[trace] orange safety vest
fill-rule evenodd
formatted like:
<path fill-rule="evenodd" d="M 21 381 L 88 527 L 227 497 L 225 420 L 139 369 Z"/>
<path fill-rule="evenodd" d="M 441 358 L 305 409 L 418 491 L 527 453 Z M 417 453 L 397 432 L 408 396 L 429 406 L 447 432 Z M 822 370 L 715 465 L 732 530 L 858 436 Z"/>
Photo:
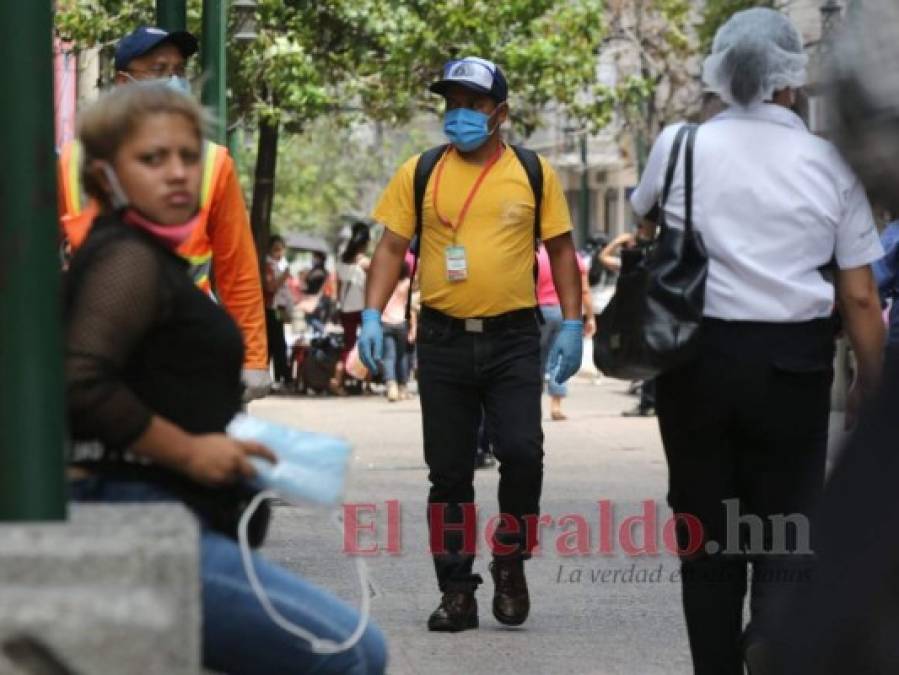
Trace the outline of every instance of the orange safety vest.
<path fill-rule="evenodd" d="M 190 263 L 190 274 L 197 286 L 206 292 L 212 293 L 212 269 L 213 255 L 207 227 L 214 189 L 227 159 L 227 148 L 208 140 L 203 143 L 202 159 L 203 169 L 200 198 L 200 212 L 197 226 L 189 238 L 176 251 Z M 81 177 L 83 158 L 82 146 L 77 140 L 64 146 L 61 157 L 61 183 L 64 212 L 61 216 L 62 233 L 73 252 L 82 245 L 88 234 L 94 219 L 100 212 L 99 203 L 84 192 Z"/>

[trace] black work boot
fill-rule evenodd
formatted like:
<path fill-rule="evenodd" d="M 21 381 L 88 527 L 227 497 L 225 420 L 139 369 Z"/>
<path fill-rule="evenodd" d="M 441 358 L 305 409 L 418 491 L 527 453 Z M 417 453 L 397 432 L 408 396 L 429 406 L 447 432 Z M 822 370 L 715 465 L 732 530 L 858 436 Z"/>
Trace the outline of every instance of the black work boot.
<path fill-rule="evenodd" d="M 440 605 L 430 616 L 428 620 L 428 627 L 429 631 L 450 632 L 458 632 L 478 627 L 478 612 L 474 591 L 451 590 L 444 593 Z"/>
<path fill-rule="evenodd" d="M 495 586 L 493 602 L 493 614 L 498 621 L 506 625 L 515 626 L 523 624 L 527 618 L 530 607 L 528 590 L 524 570 L 524 561 L 520 558 L 496 558 L 490 566 L 490 570 Z"/>

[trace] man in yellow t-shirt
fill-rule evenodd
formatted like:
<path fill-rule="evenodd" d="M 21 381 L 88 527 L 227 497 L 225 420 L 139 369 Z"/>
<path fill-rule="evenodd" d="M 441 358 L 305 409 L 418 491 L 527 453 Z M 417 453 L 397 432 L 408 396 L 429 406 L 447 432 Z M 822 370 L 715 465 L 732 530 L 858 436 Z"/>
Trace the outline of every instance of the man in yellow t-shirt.
<path fill-rule="evenodd" d="M 503 624 L 520 625 L 528 617 L 529 599 L 523 563 L 535 545 L 543 469 L 543 438 L 540 403 L 542 384 L 534 275 L 536 207 L 540 204 L 540 237 L 548 251 L 565 321 L 548 359 L 553 376 L 561 384 L 579 369 L 582 349 L 581 284 L 566 202 L 554 170 L 540 157 L 543 191 L 538 201 L 522 161 L 502 140 L 500 128 L 508 116 L 507 85 L 502 71 L 491 61 L 470 57 L 446 64 L 442 79 L 430 87 L 447 101 L 443 128 L 451 143 L 432 171 L 424 193 L 420 242 L 422 307 L 418 326 L 419 386 L 424 432 L 424 452 L 431 482 L 428 516 L 432 551 L 442 600 L 427 622 L 430 630 L 454 632 L 478 627 L 475 589 L 482 579 L 472 571 L 477 536 L 473 485 L 475 450 L 482 409 L 500 463 L 499 506 L 504 518 L 492 538 L 494 591 L 493 614 Z M 403 259 L 416 230 L 414 178 L 418 157 L 403 164 L 384 192 L 372 216 L 387 227 L 370 265 L 359 345 L 360 356 L 370 369 L 378 371 L 383 347 L 380 313 L 396 285 Z"/>

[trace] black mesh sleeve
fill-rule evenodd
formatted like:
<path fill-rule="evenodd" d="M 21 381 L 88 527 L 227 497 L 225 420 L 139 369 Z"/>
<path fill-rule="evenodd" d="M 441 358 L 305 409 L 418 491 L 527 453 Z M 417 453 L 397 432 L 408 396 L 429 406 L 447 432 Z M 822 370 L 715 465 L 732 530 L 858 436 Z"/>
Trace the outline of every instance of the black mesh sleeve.
<path fill-rule="evenodd" d="M 162 298 L 160 261 L 156 253 L 147 245 L 131 238 L 108 242 L 72 274 L 66 325 L 65 370 L 69 424 L 75 439 L 98 439 L 108 447 L 123 448 L 131 444 L 146 430 L 153 414 L 124 383 L 121 376 L 124 366 L 161 311 Z"/>

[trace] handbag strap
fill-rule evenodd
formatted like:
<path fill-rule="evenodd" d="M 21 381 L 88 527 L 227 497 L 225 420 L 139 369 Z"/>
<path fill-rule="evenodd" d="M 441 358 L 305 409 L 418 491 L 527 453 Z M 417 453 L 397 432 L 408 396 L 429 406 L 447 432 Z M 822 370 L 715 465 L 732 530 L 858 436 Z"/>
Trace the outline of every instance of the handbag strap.
<path fill-rule="evenodd" d="M 660 206 L 664 207 L 667 202 L 672 185 L 675 171 L 679 159 L 680 153 L 684 138 L 689 130 L 689 125 L 685 124 L 678 129 L 670 152 Z"/>
<path fill-rule="evenodd" d="M 698 125 L 690 125 L 686 143 L 685 164 L 685 233 L 692 233 L 693 229 L 693 176 L 694 154 L 695 140 L 697 133 Z"/>
<path fill-rule="evenodd" d="M 685 170 L 685 231 L 690 232 L 693 228 L 692 216 L 693 198 L 693 158 L 696 134 L 698 129 L 698 125 L 692 124 L 684 124 L 678 130 L 671 149 L 660 206 L 660 215 L 662 215 L 669 196 L 684 140 L 686 137 Z"/>

